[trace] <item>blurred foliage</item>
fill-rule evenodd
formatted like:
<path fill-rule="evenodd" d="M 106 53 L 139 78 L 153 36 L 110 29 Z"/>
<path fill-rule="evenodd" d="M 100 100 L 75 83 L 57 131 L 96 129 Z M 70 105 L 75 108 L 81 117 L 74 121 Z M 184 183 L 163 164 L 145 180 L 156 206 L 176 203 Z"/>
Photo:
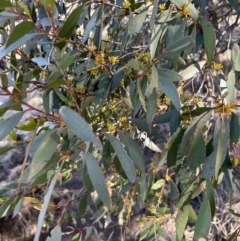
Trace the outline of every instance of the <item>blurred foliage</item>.
<path fill-rule="evenodd" d="M 219 43 L 220 35 L 218 25 L 224 18 L 224 13 L 235 15 L 239 4 L 235 1 L 229 1 L 212 5 L 206 1 L 193 1 L 181 0 L 161 1 L 157 0 L 144 2 L 131 0 L 101 1 L 69 1 L 39 0 L 34 2 L 5 0 L 0 2 L 1 62 L 1 78 L 0 95 L 10 97 L 0 105 L 0 114 L 3 118 L 8 109 L 16 112 L 7 119 L 2 118 L 0 124 L 0 141 L 8 136 L 15 143 L 18 133 L 33 132 L 32 138 L 28 140 L 22 172 L 18 182 L 9 184 L 0 190 L 0 216 L 4 217 L 13 212 L 15 216 L 19 212 L 22 202 L 30 202 L 35 208 L 40 209 L 38 228 L 34 240 L 38 240 L 46 212 L 50 205 L 52 209 L 61 208 L 63 220 L 69 200 L 63 201 L 55 206 L 50 203 L 54 195 L 54 187 L 57 180 L 61 182 L 69 179 L 74 173 L 82 180 L 83 186 L 78 194 L 73 194 L 70 200 L 79 200 L 79 215 L 85 218 L 88 205 L 92 203 L 97 211 L 93 216 L 91 225 L 82 230 L 73 230 L 76 234 L 72 240 L 88 236 L 93 232 L 97 232 L 95 225 L 101 218 L 113 214 L 118 215 L 118 225 L 122 227 L 122 235 L 128 236 L 130 217 L 145 210 L 145 214 L 137 222 L 146 224 L 138 240 L 154 240 L 156 236 L 162 235 L 161 222 L 170 214 L 176 214 L 176 240 L 182 240 L 188 220 L 194 220 L 195 226 L 194 240 L 208 236 L 210 224 L 215 212 L 215 194 L 214 190 L 225 176 L 234 191 L 235 177 L 232 172 L 239 164 L 240 152 L 238 148 L 239 132 L 238 116 L 234 112 L 236 105 L 236 86 L 240 69 L 240 53 L 239 46 L 228 41 Z M 215 57 L 230 46 L 232 50 L 232 68 L 227 77 L 223 73 L 223 64 L 215 61 Z M 170 140 L 159 145 L 161 138 L 157 130 L 159 125 L 165 123 L 170 123 Z M 35 107 L 27 102 L 36 91 L 42 96 L 43 106 Z M 145 161 L 138 143 L 142 143 L 155 153 L 151 160 Z M 200 195 L 204 196 L 199 212 L 195 213 L 191 206 L 191 200 Z M 61 240 L 60 221 L 47 240 Z M 44 195 L 40 197 L 27 197 L 38 187 L 44 188 Z M 213 134 L 207 134 L 210 120 L 216 118 Z M 24 119 L 24 114 L 32 110 L 38 113 Z M 97 201 L 93 202 L 90 194 L 94 191 L 98 193 Z M 27 159 L 30 154 L 34 154 L 31 163 L 27 166 Z M 166 164 L 165 175 L 159 175 L 159 171 Z M 8 146 L 1 154 L 11 150 Z M 199 78 L 204 71 L 204 80 Z M 195 84 L 200 86 L 194 90 Z"/>

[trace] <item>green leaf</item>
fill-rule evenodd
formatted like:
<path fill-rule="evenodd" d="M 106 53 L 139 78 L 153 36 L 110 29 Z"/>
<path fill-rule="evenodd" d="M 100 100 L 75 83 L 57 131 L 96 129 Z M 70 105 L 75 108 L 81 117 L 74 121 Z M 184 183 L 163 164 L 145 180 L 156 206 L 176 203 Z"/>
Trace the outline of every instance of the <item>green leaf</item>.
<path fill-rule="evenodd" d="M 200 61 L 195 64 L 193 64 L 189 66 L 185 69 L 180 72 L 181 77 L 182 75 L 182 80 L 184 81 L 188 80 L 192 78 L 199 73 L 201 69 L 202 69 L 206 62 L 206 60 L 202 60 L 204 61 Z"/>
<path fill-rule="evenodd" d="M 215 191 L 213 187 L 211 182 L 208 180 L 207 179 L 206 192 L 209 203 L 211 211 L 211 216 L 212 220 L 215 214 L 216 205 L 215 200 Z"/>
<path fill-rule="evenodd" d="M 91 194 L 89 192 L 85 192 L 81 198 L 80 202 L 79 203 L 78 209 L 81 216 L 84 216 L 86 213 L 86 209 L 89 204 L 89 199 L 91 198 Z"/>
<path fill-rule="evenodd" d="M 35 129 L 37 126 L 37 121 L 35 121 L 35 119 L 31 117 L 29 118 L 25 121 L 25 123 L 18 125 L 17 129 L 20 130 L 27 131 L 31 131 L 35 130 Z"/>
<path fill-rule="evenodd" d="M 2 155 L 8 152 L 9 151 L 15 147 L 11 146 L 8 146 L 10 147 L 5 147 L 2 149 L 1 147 L 0 151 L 0 155 Z"/>
<path fill-rule="evenodd" d="M 240 214 L 236 212 L 232 209 L 229 209 L 230 213 L 234 215 L 235 216 L 240 218 Z"/>
<path fill-rule="evenodd" d="M 138 201 L 141 208 L 143 208 L 145 205 L 145 200 L 147 192 L 147 188 L 146 175 L 143 173 L 142 173 L 140 178 L 139 185 L 140 191 L 138 197 Z"/>
<path fill-rule="evenodd" d="M 84 31 L 83 38 L 82 37 L 82 42 L 85 43 L 85 42 L 88 38 L 90 33 L 95 26 L 97 20 L 98 12 L 100 8 L 97 8 L 93 14 L 92 15 L 90 19 L 87 23 L 87 25 Z"/>
<path fill-rule="evenodd" d="M 105 134 L 109 140 L 121 163 L 121 165 L 126 175 L 131 183 L 134 183 L 136 179 L 136 174 L 135 167 L 133 163 L 133 161 L 129 156 L 121 143 L 117 138 L 107 133 Z"/>
<path fill-rule="evenodd" d="M 128 134 L 121 131 L 118 131 L 119 136 L 123 144 L 127 147 L 129 147 L 128 150 L 130 158 L 131 158 L 138 169 L 144 174 L 145 172 L 145 162 L 143 156 L 143 155 L 140 150 L 140 149 L 137 144 Z"/>
<path fill-rule="evenodd" d="M 191 151 L 188 152 L 186 158 L 186 162 L 191 168 L 196 169 L 200 164 L 204 163 L 206 156 L 206 147 L 204 139 L 202 134 L 200 134 L 200 135 L 197 139 L 199 140 L 192 142 L 191 147 Z"/>
<path fill-rule="evenodd" d="M 240 71 L 240 50 L 238 45 L 236 44 L 234 44 L 232 48 L 231 55 L 232 65 L 233 65 L 232 67 L 234 71 Z"/>
<path fill-rule="evenodd" d="M 60 160 L 61 158 L 59 152 L 55 152 L 49 161 L 45 162 L 45 166 L 44 164 L 43 167 L 30 179 L 32 179 L 32 183 L 31 183 L 33 186 L 38 184 L 36 183 L 40 181 L 44 178 L 45 178 L 44 175 L 45 175 L 50 171 L 54 171 L 56 167 L 56 165 Z M 46 180 L 48 179 L 46 175 Z M 30 174 L 30 169 L 29 172 Z M 29 174 L 28 175 L 29 177 Z"/>
<path fill-rule="evenodd" d="M 237 228 L 231 235 L 228 239 L 227 241 L 236 241 L 236 237 L 238 237 L 239 231 Z"/>
<path fill-rule="evenodd" d="M 195 211 L 191 205 L 189 207 L 189 217 L 188 221 L 191 223 L 195 224 L 197 219 L 197 216 Z"/>
<path fill-rule="evenodd" d="M 151 61 L 155 56 L 157 48 L 159 45 L 159 40 L 161 36 L 163 36 L 167 29 L 168 28 L 162 28 L 164 27 L 160 24 L 157 24 L 154 28 L 152 32 L 150 48 L 150 53 Z"/>
<path fill-rule="evenodd" d="M 50 6 L 50 8 L 53 12 L 54 8 L 55 0 L 39 0 L 45 7 L 46 8 L 50 9 L 49 8 Z"/>
<path fill-rule="evenodd" d="M 147 11 L 148 13 L 148 9 L 147 7 L 144 9 L 134 17 L 130 16 L 130 18 L 128 24 L 128 34 L 130 35 L 134 34 L 132 35 L 138 34 L 141 29 L 144 22 L 145 22 Z"/>
<path fill-rule="evenodd" d="M 46 240 L 47 241 L 61 241 L 62 237 L 62 235 L 61 226 L 57 225 L 52 231 L 51 229 L 51 237 L 48 236 Z"/>
<path fill-rule="evenodd" d="M 238 1 L 236 0 L 228 0 L 228 1 L 231 5 L 232 8 L 237 12 L 238 12 Z"/>
<path fill-rule="evenodd" d="M 184 206 L 185 204 L 189 199 L 189 202 L 190 202 L 189 198 L 190 200 L 190 198 L 192 194 L 193 186 L 194 188 L 194 184 L 193 182 L 188 184 L 187 183 L 186 187 L 181 195 L 179 200 L 177 204 L 177 207 L 180 208 Z"/>
<path fill-rule="evenodd" d="M 149 75 L 147 75 L 149 84 L 148 85 L 146 91 L 146 95 L 147 97 L 152 93 L 154 88 L 156 88 L 157 91 L 159 89 L 158 78 L 158 73 L 157 69 L 155 65 L 153 65 L 151 69 L 151 74 Z"/>
<path fill-rule="evenodd" d="M 89 176 L 89 174 L 87 170 L 87 166 L 85 161 L 81 175 L 83 183 L 87 191 L 92 192 L 94 191 L 93 185 Z"/>
<path fill-rule="evenodd" d="M 127 180 L 128 178 L 126 175 L 125 171 L 123 169 L 120 161 L 119 160 L 118 155 L 117 157 L 116 153 L 114 153 L 113 158 L 113 163 L 116 170 L 120 175 L 122 177 Z"/>
<path fill-rule="evenodd" d="M 176 162 L 177 162 L 178 150 L 181 143 L 183 133 L 182 128 L 178 128 L 177 130 L 172 136 L 169 142 L 169 149 L 167 155 L 167 163 L 168 167 L 175 166 Z"/>
<path fill-rule="evenodd" d="M 25 3 L 21 2 L 18 1 L 17 4 L 24 10 L 25 14 L 27 14 L 30 19 L 31 15 L 31 14 L 28 7 Z"/>
<path fill-rule="evenodd" d="M 111 92 L 115 90 L 118 86 L 121 81 L 124 77 L 125 75 L 124 71 L 125 67 L 123 67 L 119 69 L 114 75 L 111 82 L 111 88 L 110 90 Z"/>
<path fill-rule="evenodd" d="M 99 23 L 96 27 L 95 25 L 96 29 L 94 35 L 94 46 L 96 46 L 98 51 L 100 51 L 101 47 L 102 40 L 103 34 L 102 35 L 103 29 L 103 21 L 100 20 L 98 23 Z M 101 19 L 101 18 L 104 13 L 103 14 L 103 9 L 104 5 L 101 5 L 99 9 L 97 19 Z"/>
<path fill-rule="evenodd" d="M 16 25 L 9 37 L 6 44 L 5 48 L 7 48 L 11 45 L 16 42 L 21 38 L 27 34 L 29 32 L 35 28 L 35 24 L 34 23 L 30 21 L 25 21 L 27 22 L 21 22 L 20 24 Z"/>
<path fill-rule="evenodd" d="M 208 202 L 206 194 L 205 193 L 203 201 L 200 207 L 199 213 L 196 224 L 195 229 L 194 236 L 194 240 L 199 240 L 201 237 L 204 238 L 207 236 L 210 228 L 211 218 L 211 212 L 209 202 Z"/>
<path fill-rule="evenodd" d="M 56 173 L 52 180 L 51 179 L 51 183 L 45 196 L 44 197 L 44 201 L 43 206 L 40 212 L 38 217 L 37 228 L 34 238 L 34 241 L 39 241 L 40 236 L 42 228 L 42 227 L 47 210 L 49 206 L 49 204 L 52 194 L 54 190 L 55 185 L 60 172 L 60 168 L 59 168 Z"/>
<path fill-rule="evenodd" d="M 34 33 L 30 34 L 26 34 L 22 37 L 20 38 L 12 44 L 6 48 L 7 47 L 3 46 L 0 48 L 0 58 L 2 58 L 7 55 L 11 52 L 24 44 L 31 39 L 40 34 L 38 33 Z"/>
<path fill-rule="evenodd" d="M 56 151 L 57 146 L 59 142 L 59 137 L 57 134 L 53 133 L 53 134 L 48 136 L 41 144 L 34 155 L 31 165 L 29 177 L 29 180 L 33 178 L 38 172 L 42 170 L 42 169 L 52 157 L 53 155 Z"/>
<path fill-rule="evenodd" d="M 147 111 L 146 115 L 147 121 L 149 128 L 151 134 L 152 126 L 153 118 L 154 118 L 157 106 L 157 98 L 158 96 L 156 92 L 156 90 L 155 88 L 149 97 L 147 105 Z"/>
<path fill-rule="evenodd" d="M 64 23 L 60 31 L 59 32 L 58 37 L 64 39 L 68 39 L 71 37 L 74 30 L 77 24 L 82 12 L 84 8 L 84 4 L 82 4 L 82 5 L 74 9 L 68 17 Z M 66 44 L 66 42 L 65 41 L 61 42 L 54 45 L 60 49 L 60 50 L 63 49 Z"/>
<path fill-rule="evenodd" d="M 139 95 L 139 98 L 141 102 L 143 108 L 146 113 L 146 107 L 144 95 L 146 94 L 142 92 L 141 83 L 140 81 L 137 81 L 136 85 L 137 87 L 137 91 Z M 146 78 L 146 77 L 145 75 L 142 80 L 143 82 Z"/>
<path fill-rule="evenodd" d="M 191 24 L 188 28 L 188 35 L 191 36 L 195 44 L 196 34 L 196 30 L 197 28 L 195 23 Z M 182 58 L 183 57 L 184 60 L 191 52 L 193 48 L 191 47 L 189 48 L 184 50 L 183 54 Z"/>
<path fill-rule="evenodd" d="M 231 70 L 228 75 L 228 79 L 226 83 L 227 83 L 227 89 L 228 93 L 227 98 L 228 103 L 235 102 L 236 100 L 237 90 L 235 86 L 236 85 L 237 75 L 235 71 L 233 70 Z"/>
<path fill-rule="evenodd" d="M 37 136 L 36 135 L 32 141 L 32 145 L 30 142 L 31 146 L 30 153 L 35 153 L 43 141 L 50 135 L 55 132 L 57 131 L 53 129 L 51 129 L 42 133 Z"/>
<path fill-rule="evenodd" d="M 96 136 L 93 132 L 91 126 L 77 113 L 68 107 L 66 106 L 62 106 L 59 111 L 60 114 L 63 120 L 71 131 L 81 139 L 85 141 L 90 141 L 94 143 L 100 150 L 102 150 L 102 146 L 101 142 Z"/>
<path fill-rule="evenodd" d="M 228 140 L 229 130 L 228 125 L 227 118 L 228 117 L 224 116 L 218 118 L 215 125 L 213 141 L 214 150 L 211 154 L 211 155 L 207 157 L 203 166 L 202 172 L 202 176 L 206 179 L 208 179 L 215 175 L 216 180 L 217 179 L 219 171 L 225 159 L 227 153 L 228 145 Z"/>
<path fill-rule="evenodd" d="M 237 143 L 239 139 L 240 129 L 238 118 L 238 116 L 234 113 L 232 111 L 230 126 L 230 141 L 231 145 L 233 143 Z"/>
<path fill-rule="evenodd" d="M 199 19 L 201 27 L 202 27 L 204 40 L 204 44 L 207 57 L 208 64 L 210 64 L 212 61 L 215 50 L 216 40 L 215 32 L 213 27 L 211 23 L 204 17 L 200 16 Z"/>
<path fill-rule="evenodd" d="M 173 135 L 174 133 L 175 131 L 176 133 L 177 128 L 178 128 L 181 121 L 181 116 L 179 111 L 178 111 L 173 107 L 171 112 L 170 121 L 170 134 Z"/>
<path fill-rule="evenodd" d="M 166 78 L 174 82 L 180 81 L 184 78 L 181 75 L 176 72 L 172 70 L 160 68 L 158 68 L 158 75 L 162 77 Z"/>
<path fill-rule="evenodd" d="M 1 81 L 2 87 L 7 88 L 8 86 L 8 78 L 6 74 L 5 73 L 1 73 L 0 75 L 0 79 Z"/>
<path fill-rule="evenodd" d="M 174 53 L 179 53 L 186 49 L 187 48 L 189 48 L 193 46 L 193 41 L 191 37 L 190 36 L 186 36 L 174 42 L 165 48 L 162 55 L 160 56 L 163 57 L 170 56 Z"/>
<path fill-rule="evenodd" d="M 59 67 L 62 71 L 67 69 L 74 61 L 74 57 L 76 56 L 73 55 L 60 59 L 58 65 L 59 63 Z M 52 72 L 48 79 L 48 83 L 49 83 L 57 79 L 62 75 L 58 70 L 56 67 L 54 68 L 53 68 Z"/>
<path fill-rule="evenodd" d="M 181 145 L 181 154 L 183 158 L 186 154 L 190 156 L 192 152 L 196 148 L 196 144 L 202 134 L 201 132 L 206 123 L 210 118 L 212 113 L 210 110 L 209 112 L 205 112 L 203 113 L 199 116 L 194 119 L 188 127 L 184 134 Z"/>
<path fill-rule="evenodd" d="M 61 79 L 59 80 L 55 80 L 50 83 L 46 88 L 46 90 L 56 87 L 60 86 L 61 85 L 65 85 L 66 87 L 67 83 L 65 80 Z"/>
<path fill-rule="evenodd" d="M 176 230 L 177 240 L 182 240 L 183 236 L 186 226 L 188 220 L 189 212 L 189 205 L 185 205 L 179 212 L 176 219 Z"/>
<path fill-rule="evenodd" d="M 13 114 L 10 118 L 0 122 L 0 141 L 1 141 L 15 128 L 21 119 L 23 115 L 23 112 L 20 112 Z"/>
<path fill-rule="evenodd" d="M 158 115 L 154 117 L 153 122 L 153 124 L 161 124 L 169 122 L 171 116 L 172 110 L 169 110 L 163 114 Z"/>
<path fill-rule="evenodd" d="M 106 170 L 108 170 L 112 163 L 112 155 L 111 157 L 112 152 L 112 148 L 110 143 L 109 140 L 106 140 L 104 143 L 102 155 L 103 165 Z"/>
<path fill-rule="evenodd" d="M 175 86 L 172 82 L 167 79 L 163 77 L 159 76 L 159 86 L 160 88 L 166 96 L 167 96 L 172 100 L 173 104 L 178 111 L 180 111 L 181 107 L 179 95 Z"/>
<path fill-rule="evenodd" d="M 8 0 L 1 0 L 0 3 L 0 9 L 11 8 L 12 7 L 12 3 Z"/>
<path fill-rule="evenodd" d="M 152 185 L 151 189 L 153 190 L 157 190 L 163 186 L 165 182 L 165 180 L 164 179 L 160 179 Z"/>
<path fill-rule="evenodd" d="M 111 209 L 111 202 L 109 193 L 107 188 L 105 179 L 103 174 L 97 162 L 92 155 L 93 154 L 87 153 L 85 157 L 86 159 L 86 164 L 88 173 L 94 188 L 98 194 L 99 197 L 109 210 Z"/>
<path fill-rule="evenodd" d="M 179 199 L 180 195 L 179 190 L 176 184 L 171 180 L 169 180 L 170 191 L 170 195 L 169 195 L 171 202 L 175 204 Z"/>

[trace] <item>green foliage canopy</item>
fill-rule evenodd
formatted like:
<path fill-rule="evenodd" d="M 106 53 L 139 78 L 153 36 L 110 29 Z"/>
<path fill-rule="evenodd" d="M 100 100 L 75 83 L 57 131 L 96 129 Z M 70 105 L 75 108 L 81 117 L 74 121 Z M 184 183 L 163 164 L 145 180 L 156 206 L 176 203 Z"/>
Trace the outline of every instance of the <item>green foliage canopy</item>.
<path fill-rule="evenodd" d="M 19 203 L 33 188 L 51 183 L 43 200 L 36 200 L 42 205 L 35 240 L 39 238 L 42 222 L 51 198 L 57 178 L 67 179 L 74 169 L 83 183 L 80 199 L 80 213 L 84 216 L 88 203 L 84 201 L 91 197 L 93 191 L 97 191 L 98 199 L 96 221 L 106 214 L 117 213 L 121 225 L 126 229 L 134 208 L 138 214 L 144 207 L 148 214 L 138 222 L 154 221 L 141 232 L 140 240 L 150 240 L 162 233 L 160 221 L 167 215 L 178 211 L 176 222 L 176 238 L 181 241 L 189 218 L 195 217 L 196 228 L 194 238 L 206 237 L 215 211 L 214 189 L 224 174 L 229 181 L 230 187 L 234 185 L 229 171 L 236 166 L 234 160 L 238 159 L 237 144 L 239 137 L 239 121 L 233 111 L 236 105 L 236 90 L 235 86 L 239 70 L 240 51 L 238 44 L 232 47 L 232 69 L 226 79 L 220 72 L 222 65 L 213 61 L 216 51 L 216 36 L 213 22 L 221 5 L 212 10 L 212 16 L 207 15 L 203 4 L 199 7 L 193 3 L 183 0 L 173 0 L 163 3 L 156 0 L 149 2 L 118 0 L 114 2 L 99 1 L 95 3 L 87 1 L 69 4 L 62 1 L 50 1 L 40 0 L 31 5 L 18 1 L 5 0 L 0 3 L 1 46 L 0 55 L 5 68 L 0 74 L 1 80 L 0 95 L 8 95 L 10 99 L 0 105 L 0 115 L 3 116 L 9 109 L 17 112 L 9 118 L 0 120 L 0 141 L 7 136 L 15 143 L 18 131 L 35 133 L 28 144 L 22 173 L 13 196 L 8 187 L 1 189 L 0 217 L 5 216 L 12 212 L 17 213 L 20 207 Z M 196 96 L 191 99 L 185 96 L 183 87 L 186 81 L 200 72 L 205 67 L 219 86 L 214 107 L 204 105 L 204 100 Z M 156 124 L 170 123 L 170 140 L 161 147 L 150 139 L 151 135 L 160 140 Z M 155 153 L 150 164 L 145 161 L 142 152 L 134 139 L 140 140 Z M 209 140 L 204 137 L 205 127 L 213 114 L 217 119 L 213 135 Z M 29 95 L 37 91 L 41 93 L 43 102 L 42 107 L 35 107 L 27 102 Z M 198 216 L 192 209 L 189 201 L 200 194 L 204 195 Z M 197 63 L 190 57 L 192 66 L 187 59 L 197 51 L 206 54 L 206 59 L 198 59 Z M 167 162 L 168 168 L 164 176 L 158 176 L 158 170 Z M 60 235 L 61 228 L 56 226 L 49 241 Z M 38 113 L 22 120 L 23 115 L 32 110 Z M 27 156 L 34 152 L 30 166 L 26 167 Z M 87 228 L 86 237 L 95 230 L 94 224 Z M 164 191 L 167 187 L 170 191 L 170 205 Z M 235 150 L 234 157 L 230 158 L 228 152 L 230 147 Z M 235 2 L 229 1 L 228 7 L 237 9 Z M 227 83 L 223 88 L 219 83 L 221 79 Z M 8 146 L 0 154 L 10 150 Z M 146 30 L 146 20 L 150 28 Z M 175 173 L 173 178 L 169 173 Z M 181 191 L 176 186 L 181 185 Z"/>

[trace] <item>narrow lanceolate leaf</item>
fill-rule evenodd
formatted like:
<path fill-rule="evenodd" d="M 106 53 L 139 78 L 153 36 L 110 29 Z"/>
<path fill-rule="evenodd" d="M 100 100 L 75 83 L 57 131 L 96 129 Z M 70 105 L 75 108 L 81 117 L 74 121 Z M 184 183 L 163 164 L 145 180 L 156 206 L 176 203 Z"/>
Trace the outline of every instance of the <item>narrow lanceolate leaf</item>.
<path fill-rule="evenodd" d="M 82 12 L 84 8 L 84 5 L 82 5 L 73 10 L 64 23 L 60 31 L 59 32 L 58 37 L 64 39 L 69 39 L 71 36 L 77 24 Z M 62 42 L 55 45 L 60 49 L 61 49 L 65 46 L 66 42 Z"/>
<path fill-rule="evenodd" d="M 238 118 L 238 116 L 234 113 L 233 112 L 231 116 L 230 129 L 230 141 L 231 145 L 233 143 L 237 143 L 239 139 L 240 129 Z"/>
<path fill-rule="evenodd" d="M 185 205 L 179 212 L 176 219 L 176 230 L 177 240 L 182 240 L 183 236 L 186 226 L 188 220 L 189 212 L 189 205 Z"/>
<path fill-rule="evenodd" d="M 207 19 L 203 17 L 199 17 L 201 28 L 202 26 L 204 40 L 204 44 L 207 57 L 207 60 L 209 64 L 213 61 L 212 60 L 215 50 L 216 38 L 214 29 L 212 25 Z"/>
<path fill-rule="evenodd" d="M 145 9 L 134 17 L 132 17 L 132 21 L 129 21 L 128 28 L 128 34 L 130 35 L 134 34 L 138 34 L 141 29 L 146 17 L 147 11 L 148 13 L 148 8 L 145 8 Z"/>
<path fill-rule="evenodd" d="M 47 210 L 49 206 L 49 204 L 52 194 L 54 190 L 55 185 L 59 174 L 60 172 L 60 168 L 59 168 L 56 173 L 55 175 L 51 181 L 51 183 L 48 189 L 47 193 L 44 197 L 44 201 L 43 206 L 39 214 L 38 219 L 37 226 L 37 230 L 34 237 L 34 241 L 38 241 L 41 233 L 42 227 Z"/>
<path fill-rule="evenodd" d="M 158 72 L 159 76 L 161 76 L 166 78 L 174 82 L 177 81 L 181 81 L 183 78 L 180 74 L 172 70 L 165 69 L 161 68 L 158 68 Z"/>
<path fill-rule="evenodd" d="M 85 28 L 82 40 L 83 44 L 88 38 L 90 33 L 95 26 L 97 20 L 98 12 L 100 8 L 96 9 L 94 13 L 92 15 L 90 19 L 87 24 L 86 28 Z"/>
<path fill-rule="evenodd" d="M 106 135 L 110 142 L 119 159 L 119 160 L 124 171 L 130 182 L 134 183 L 136 179 L 136 172 L 135 167 L 132 160 L 127 153 L 122 144 L 117 138 L 111 135 L 106 133 L 105 135 Z"/>
<path fill-rule="evenodd" d="M 0 122 L 0 141 L 1 141 L 16 127 L 23 115 L 23 112 L 19 112 L 17 113 L 12 115 L 10 118 Z"/>
<path fill-rule="evenodd" d="M 215 214 L 216 205 L 215 202 L 215 191 L 212 184 L 210 180 L 207 180 L 206 191 L 207 196 L 209 203 L 211 211 L 211 218 L 213 218 Z"/>
<path fill-rule="evenodd" d="M 182 135 L 182 130 L 183 129 L 179 128 L 177 130 L 172 136 L 169 142 L 169 147 L 170 145 L 167 155 L 167 163 L 168 167 L 174 166 L 176 164 L 178 152 L 179 147 L 181 143 Z"/>
<path fill-rule="evenodd" d="M 158 72 L 156 67 L 155 66 L 154 64 L 151 69 L 151 75 L 146 76 L 148 77 L 148 81 L 149 83 L 146 90 L 146 97 L 150 97 L 148 96 L 153 92 L 154 88 L 159 89 L 158 78 Z"/>
<path fill-rule="evenodd" d="M 137 85 L 137 91 L 139 95 L 139 98 L 141 102 L 143 108 L 146 113 L 146 107 L 144 95 L 146 94 L 142 92 L 141 84 L 140 81 L 137 81 L 136 87 Z M 143 79 L 146 78 L 144 75 Z"/>
<path fill-rule="evenodd" d="M 175 53 L 179 53 L 181 52 L 187 48 L 191 47 L 193 45 L 193 41 L 191 37 L 190 36 L 186 36 L 174 42 L 168 46 L 167 47 L 164 51 L 162 55 L 163 57 L 165 56 L 169 56 L 167 55 Z"/>
<path fill-rule="evenodd" d="M 156 89 L 154 89 L 152 93 L 149 97 L 147 107 L 147 111 L 146 115 L 147 117 L 147 121 L 149 128 L 149 129 L 151 133 L 153 118 L 154 118 L 157 106 L 157 98 L 158 96 L 156 92 Z"/>
<path fill-rule="evenodd" d="M 193 151 L 194 151 L 196 144 L 198 141 L 201 135 L 201 132 L 206 123 L 210 118 L 212 113 L 210 110 L 209 112 L 205 112 L 200 115 L 201 116 L 196 117 L 188 127 L 184 134 L 181 145 L 181 154 L 183 158 L 187 153 L 190 156 L 192 152 Z M 194 142 L 194 146 L 193 144 Z"/>
<path fill-rule="evenodd" d="M 35 24 L 33 22 L 29 21 L 25 22 L 22 22 L 16 26 L 15 27 L 12 32 L 8 39 L 7 43 L 6 44 L 6 48 L 8 47 L 12 44 L 16 42 L 22 37 L 27 34 L 27 33 L 35 28 Z"/>
<path fill-rule="evenodd" d="M 194 148 L 190 148 L 192 149 L 190 153 L 190 150 L 186 157 L 186 161 L 187 165 L 192 168 L 196 170 L 196 169 L 200 164 L 204 163 L 206 156 L 206 147 L 204 139 L 202 134 L 200 134 L 200 137 L 199 137 L 197 142 L 192 142 L 192 145 L 194 145 Z"/>
<path fill-rule="evenodd" d="M 31 165 L 29 177 L 29 180 L 33 177 L 46 165 L 47 161 L 49 161 L 55 152 L 56 150 L 56 148 L 59 142 L 59 137 L 58 135 L 54 133 L 54 134 L 48 136 L 41 144 L 34 155 Z"/>
<path fill-rule="evenodd" d="M 157 24 L 154 28 L 152 32 L 150 48 L 151 61 L 155 56 L 157 47 L 159 46 L 159 40 L 162 35 L 163 37 L 163 33 L 164 29 L 161 24 Z M 165 31 L 166 33 L 166 28 Z"/>
<path fill-rule="evenodd" d="M 111 202 L 109 193 L 107 188 L 105 179 L 103 174 L 97 162 L 94 158 L 91 153 L 87 153 L 85 157 L 86 159 L 86 164 L 88 173 L 94 188 L 98 194 L 99 197 L 109 210 L 110 208 L 111 210 Z"/>
<path fill-rule="evenodd" d="M 240 71 L 240 50 L 238 45 L 236 44 L 234 44 L 234 45 L 231 52 L 231 57 L 233 68 L 233 70 L 238 71 Z"/>
<path fill-rule="evenodd" d="M 199 213 L 196 224 L 195 228 L 194 239 L 192 240 L 198 240 L 202 237 L 203 238 L 207 236 L 210 228 L 211 217 L 211 213 L 210 206 L 206 195 L 205 193 L 203 201 L 200 208 Z"/>
<path fill-rule="evenodd" d="M 166 96 L 167 96 L 172 100 L 173 104 L 178 111 L 182 108 L 181 107 L 179 95 L 175 86 L 172 82 L 167 79 L 163 77 L 159 76 L 159 86 L 160 88 Z"/>
<path fill-rule="evenodd" d="M 228 139 L 229 131 L 228 122 L 226 116 L 224 116 L 218 118 L 216 123 L 215 125 L 213 141 L 214 151 L 206 158 L 202 171 L 202 176 L 206 179 L 208 179 L 215 175 L 215 178 L 219 177 L 218 176 L 219 171 L 225 159 L 227 151 L 228 145 Z"/>
<path fill-rule="evenodd" d="M 102 145 L 100 141 L 93 132 L 91 126 L 77 113 L 68 107 L 66 106 L 62 106 L 59 111 L 60 114 L 63 120 L 71 131 L 77 136 L 81 139 L 85 141 L 90 141 L 94 143 L 101 151 L 102 149 Z"/>
<path fill-rule="evenodd" d="M 129 155 L 130 157 L 133 161 L 137 168 L 144 174 L 145 172 L 145 168 L 143 155 L 140 150 L 140 149 L 136 143 L 128 134 L 121 131 L 118 131 L 119 136 L 123 144 L 127 147 L 128 147 Z"/>
<path fill-rule="evenodd" d="M 237 92 L 236 86 L 235 88 L 237 77 L 237 73 L 233 70 L 231 70 L 228 75 L 228 81 L 226 82 L 227 84 L 227 90 L 228 94 L 227 95 L 227 99 L 228 103 L 233 102 L 237 101 L 236 100 L 236 96 Z"/>
<path fill-rule="evenodd" d="M 16 41 L 12 44 L 7 47 L 3 46 L 0 49 L 0 58 L 1 58 L 7 55 L 14 50 L 21 46 L 34 37 L 40 34 L 38 33 L 33 33 L 31 34 L 27 34 L 22 37 Z"/>

